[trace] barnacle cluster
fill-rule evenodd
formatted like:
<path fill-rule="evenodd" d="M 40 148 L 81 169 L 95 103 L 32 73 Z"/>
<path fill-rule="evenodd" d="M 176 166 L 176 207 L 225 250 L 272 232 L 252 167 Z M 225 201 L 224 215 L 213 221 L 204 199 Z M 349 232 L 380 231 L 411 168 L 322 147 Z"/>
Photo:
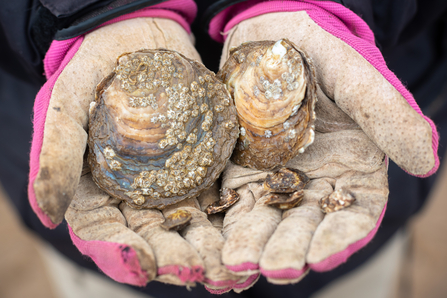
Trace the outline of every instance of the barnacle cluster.
<path fill-rule="evenodd" d="M 89 135 L 89 155 L 88 159 L 95 181 L 99 187 L 113 196 L 123 199 L 131 206 L 137 208 L 161 208 L 187 198 L 196 196 L 212 184 L 220 174 L 232 152 L 238 133 L 237 118 L 234 105 L 225 87 L 214 75 L 201 64 L 173 51 L 158 49 L 124 54 L 119 57 L 114 71 L 98 85 L 96 99 L 90 110 Z"/>

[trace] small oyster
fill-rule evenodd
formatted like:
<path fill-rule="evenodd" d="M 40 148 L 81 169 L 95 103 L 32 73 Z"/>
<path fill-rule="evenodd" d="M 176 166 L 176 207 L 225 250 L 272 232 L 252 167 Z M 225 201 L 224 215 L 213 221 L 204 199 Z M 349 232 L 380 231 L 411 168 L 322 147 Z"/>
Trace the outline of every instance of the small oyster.
<path fill-rule="evenodd" d="M 208 215 L 209 215 L 222 212 L 226 210 L 238 201 L 240 198 L 239 194 L 234 190 L 229 188 L 222 188 L 221 193 L 220 200 L 216 201 L 208 206 L 205 211 Z"/>
<path fill-rule="evenodd" d="M 263 185 L 265 190 L 274 193 L 292 193 L 299 190 L 304 189 L 304 188 L 310 180 L 305 173 L 296 169 L 284 168 L 278 170 L 272 175 L 268 175 Z"/>
<path fill-rule="evenodd" d="M 165 221 L 160 225 L 163 228 L 167 230 L 171 230 L 178 231 L 184 228 L 189 225 L 192 219 L 192 216 L 190 212 L 186 210 L 184 210 L 180 209 L 166 217 Z"/>
<path fill-rule="evenodd" d="M 91 105 L 89 123 L 89 152 L 88 161 L 96 184 L 110 195 L 121 199 L 134 208 L 161 208 L 188 198 L 197 196 L 214 182 L 222 171 L 233 150 L 238 134 L 237 114 L 234 105 L 225 87 L 214 75 L 201 64 L 173 51 L 162 49 L 125 53 L 119 57 L 114 71 L 98 85 L 95 102 Z"/>
<path fill-rule="evenodd" d="M 340 188 L 329 195 L 324 197 L 320 199 L 319 203 L 322 213 L 329 213 L 341 210 L 351 205 L 356 201 L 355 197 L 353 193 L 348 190 L 344 188 Z"/>
<path fill-rule="evenodd" d="M 302 201 L 304 197 L 304 192 L 303 190 L 310 180 L 304 172 L 294 169 L 284 167 L 267 176 L 263 184 L 264 190 L 268 192 L 265 204 L 275 207 L 282 210 L 285 210 L 293 208 L 299 205 Z"/>
<path fill-rule="evenodd" d="M 271 193 L 265 203 L 267 205 L 273 206 L 279 209 L 283 210 L 287 210 L 295 207 L 299 205 L 302 201 L 304 197 L 304 191 L 302 190 L 298 190 L 289 195 L 290 194 L 281 194 Z"/>
<path fill-rule="evenodd" d="M 231 50 L 229 58 L 217 75 L 226 85 L 235 102 L 237 110 L 240 128 L 240 135 L 232 159 L 236 164 L 260 170 L 271 170 L 279 165 L 283 165 L 298 153 L 302 153 L 314 140 L 314 132 L 316 93 L 315 71 L 310 59 L 290 41 L 285 38 L 278 41 L 262 41 L 245 43 Z"/>

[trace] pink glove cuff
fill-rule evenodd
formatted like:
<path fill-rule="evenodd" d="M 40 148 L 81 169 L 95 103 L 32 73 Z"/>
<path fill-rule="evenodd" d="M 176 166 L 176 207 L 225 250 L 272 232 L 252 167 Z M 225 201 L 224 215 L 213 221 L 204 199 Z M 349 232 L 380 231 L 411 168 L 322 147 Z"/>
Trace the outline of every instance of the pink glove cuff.
<path fill-rule="evenodd" d="M 37 94 L 33 110 L 34 114 L 33 125 L 34 132 L 31 146 L 30 159 L 30 169 L 28 189 L 29 200 L 32 208 L 44 225 L 49 228 L 54 228 L 58 225 L 53 223 L 46 213 L 40 208 L 36 200 L 33 185 L 40 168 L 39 158 L 43 141 L 43 134 L 48 107 L 54 85 L 62 71 L 73 57 L 82 43 L 84 35 L 70 39 L 61 41 L 53 41 L 44 59 L 44 68 L 47 81 Z M 189 25 L 193 20 L 196 14 L 197 8 L 195 4 L 192 0 L 171 0 L 118 17 L 103 24 L 99 27 L 125 20 L 140 17 L 156 17 L 172 19 L 177 22 L 189 33 L 190 29 Z"/>
<path fill-rule="evenodd" d="M 142 270 L 136 253 L 134 249 L 127 245 L 116 243 L 101 241 L 84 241 L 75 235 L 70 226 L 68 226 L 70 235 L 73 242 L 82 254 L 91 258 L 104 273 L 116 281 L 121 283 L 125 283 L 137 286 L 144 286 L 148 281 L 147 273 L 143 270 Z"/>
<path fill-rule="evenodd" d="M 427 177 L 435 173 L 439 167 L 440 162 L 437 154 L 439 138 L 436 128 L 432 120 L 422 114 L 422 112 L 411 94 L 403 85 L 393 72 L 388 69 L 380 51 L 375 45 L 373 33 L 366 23 L 357 15 L 342 5 L 331 1 L 304 0 L 300 1 L 272 1 L 252 0 L 237 4 L 232 6 L 222 11 L 214 17 L 209 26 L 209 34 L 214 39 L 222 42 L 226 37 L 228 33 L 234 26 L 247 19 L 268 13 L 279 12 L 283 12 L 306 11 L 310 18 L 326 31 L 340 39 L 353 48 L 382 74 L 407 101 L 411 107 L 427 121 L 432 129 L 432 147 L 435 158 L 435 165 L 426 175 L 415 175 L 419 177 Z"/>
<path fill-rule="evenodd" d="M 329 257 L 322 261 L 318 263 L 313 264 L 309 264 L 309 267 L 313 270 L 319 272 L 329 271 L 339 266 L 340 264 L 345 263 L 350 256 L 368 244 L 372 240 L 381 224 L 383 218 L 386 210 L 387 205 L 385 205 L 379 218 L 374 229 L 370 231 L 366 237 L 350 245 L 344 250 Z"/>

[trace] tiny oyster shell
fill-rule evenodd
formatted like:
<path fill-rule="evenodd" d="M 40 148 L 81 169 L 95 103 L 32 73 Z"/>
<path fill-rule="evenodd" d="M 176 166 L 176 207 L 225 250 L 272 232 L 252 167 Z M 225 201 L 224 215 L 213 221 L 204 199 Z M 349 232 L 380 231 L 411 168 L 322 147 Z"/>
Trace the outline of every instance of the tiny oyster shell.
<path fill-rule="evenodd" d="M 282 210 L 287 210 L 298 206 L 302 201 L 304 197 L 304 192 L 303 190 L 299 190 L 289 195 L 287 194 L 282 194 L 272 193 L 268 195 L 269 197 L 264 204 L 272 206 Z"/>
<path fill-rule="evenodd" d="M 177 52 L 163 49 L 143 50 L 121 55 L 113 72 L 97 86 L 95 104 L 91 105 L 89 123 L 89 152 L 88 161 L 96 184 L 112 196 L 121 199 L 134 208 L 162 208 L 188 198 L 197 196 L 214 182 L 222 171 L 233 150 L 238 134 L 237 116 L 233 102 L 225 87 L 214 75 L 201 64 L 189 59 Z"/>
<path fill-rule="evenodd" d="M 160 225 L 163 228 L 167 230 L 171 230 L 178 231 L 184 228 L 189 225 L 192 219 L 192 216 L 190 212 L 186 210 L 184 210 L 180 209 L 166 217 L 165 221 Z"/>
<path fill-rule="evenodd" d="M 232 159 L 236 164 L 260 170 L 271 170 L 278 166 L 285 165 L 289 159 L 304 151 L 314 140 L 315 104 L 317 99 L 316 90 L 315 70 L 310 59 L 290 41 L 285 38 L 278 41 L 262 41 L 245 43 L 231 50 L 229 58 L 217 75 L 226 85 L 235 102 L 240 126 L 240 135 Z"/>
<path fill-rule="evenodd" d="M 269 174 L 266 178 L 263 185 L 265 190 L 274 193 L 292 193 L 299 190 L 304 189 L 304 188 L 310 180 L 305 173 L 296 169 L 292 169 L 283 167 L 271 175 Z"/>
<path fill-rule="evenodd" d="M 221 193 L 220 200 L 216 201 L 208 206 L 205 211 L 208 215 L 209 215 L 222 212 L 226 210 L 238 201 L 240 197 L 238 193 L 234 190 L 229 188 L 222 188 Z"/>
<path fill-rule="evenodd" d="M 356 201 L 355 197 L 353 193 L 348 190 L 344 188 L 340 188 L 329 195 L 324 197 L 320 199 L 319 203 L 322 213 L 329 213 L 341 210 L 351 205 Z"/>

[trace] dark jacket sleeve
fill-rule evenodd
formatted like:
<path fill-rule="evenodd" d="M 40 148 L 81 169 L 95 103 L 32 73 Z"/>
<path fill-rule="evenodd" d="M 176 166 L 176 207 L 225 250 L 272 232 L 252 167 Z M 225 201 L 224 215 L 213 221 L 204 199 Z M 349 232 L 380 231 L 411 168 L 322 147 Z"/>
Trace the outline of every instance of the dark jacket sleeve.
<path fill-rule="evenodd" d="M 0 37 L 1 44 L 0 51 L 0 66 L 14 76 L 21 75 L 22 80 L 44 81 L 42 60 L 52 41 L 68 39 L 84 33 L 111 19 L 130 12 L 162 2 L 167 0 L 40 0 L 17 0 L 13 1 L 2 1 L 0 5 L 0 24 L 1 28 Z"/>

